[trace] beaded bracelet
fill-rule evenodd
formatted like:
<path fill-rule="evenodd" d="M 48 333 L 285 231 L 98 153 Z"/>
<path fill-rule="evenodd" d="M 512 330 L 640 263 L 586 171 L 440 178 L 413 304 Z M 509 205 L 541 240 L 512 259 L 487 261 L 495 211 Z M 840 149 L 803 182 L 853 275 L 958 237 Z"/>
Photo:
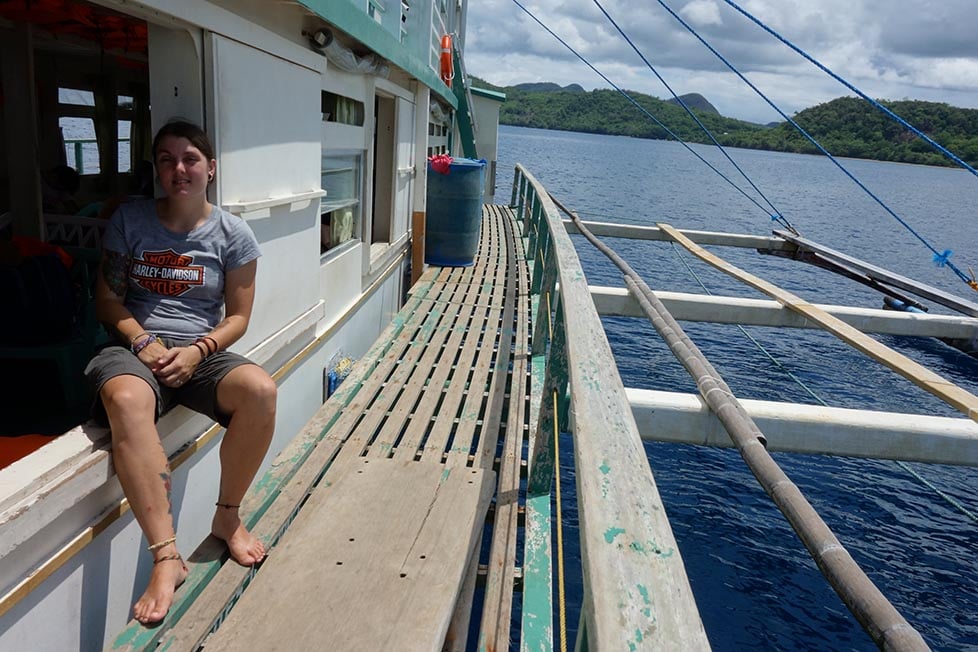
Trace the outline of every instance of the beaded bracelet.
<path fill-rule="evenodd" d="M 159 340 L 157 335 L 150 333 L 146 333 L 147 336 L 133 343 L 131 347 L 132 354 L 137 354 L 151 344 Z"/>

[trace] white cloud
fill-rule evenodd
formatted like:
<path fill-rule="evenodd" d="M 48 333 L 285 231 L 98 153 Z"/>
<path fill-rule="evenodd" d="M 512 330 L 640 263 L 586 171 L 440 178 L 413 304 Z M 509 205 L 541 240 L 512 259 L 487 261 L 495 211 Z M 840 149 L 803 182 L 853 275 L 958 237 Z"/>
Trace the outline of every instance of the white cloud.
<path fill-rule="evenodd" d="M 694 26 L 717 25 L 721 25 L 722 21 L 720 17 L 719 8 L 713 0 L 694 0 L 681 9 L 680 13 L 685 18 Z"/>
<path fill-rule="evenodd" d="M 739 5 L 869 95 L 889 99 L 925 99 L 978 109 L 978 39 L 972 35 L 978 20 L 978 0 L 775 0 L 737 0 Z M 784 109 L 787 114 L 852 92 L 818 70 L 721 0 L 664 0 L 732 63 Z M 764 122 L 778 117 L 654 0 L 598 0 L 678 93 L 700 92 L 726 115 Z M 551 81 L 561 84 L 578 83 L 587 88 L 608 86 L 520 10 L 511 0 L 473 0 L 469 6 L 466 64 L 469 72 L 501 86 L 528 81 Z M 619 86 L 663 97 L 669 94 L 592 2 L 528 1 L 524 5 Z"/>

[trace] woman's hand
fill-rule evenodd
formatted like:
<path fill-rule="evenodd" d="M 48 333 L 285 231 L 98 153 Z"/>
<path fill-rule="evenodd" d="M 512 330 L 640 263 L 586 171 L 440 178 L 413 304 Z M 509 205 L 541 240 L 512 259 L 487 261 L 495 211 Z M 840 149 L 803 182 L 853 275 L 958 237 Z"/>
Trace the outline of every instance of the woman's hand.
<path fill-rule="evenodd" d="M 151 369 L 158 379 L 165 385 L 171 387 L 180 387 L 190 379 L 203 357 L 200 348 L 192 345 L 187 347 L 176 347 L 166 350 L 162 355 L 157 357 Z"/>
<path fill-rule="evenodd" d="M 158 361 L 169 351 L 160 339 L 157 339 L 144 347 L 137 355 L 138 359 L 155 374 Z"/>

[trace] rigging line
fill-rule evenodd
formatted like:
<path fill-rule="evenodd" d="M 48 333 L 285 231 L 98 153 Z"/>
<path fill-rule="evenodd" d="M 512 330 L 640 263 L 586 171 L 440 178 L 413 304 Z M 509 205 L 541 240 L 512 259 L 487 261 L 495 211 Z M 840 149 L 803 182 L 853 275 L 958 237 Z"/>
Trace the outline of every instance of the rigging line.
<path fill-rule="evenodd" d="M 855 93 L 885 114 L 925 141 L 949 159 L 978 177 L 978 171 L 953 153 L 935 141 L 897 114 L 876 100 L 869 97 L 859 89 L 821 63 L 744 9 L 731 0 L 723 0 L 729 5 L 818 68 Z"/>
<path fill-rule="evenodd" d="M 558 394 L 556 389 L 553 389 L 553 409 L 554 431 L 553 435 L 554 453 L 555 499 L 556 522 L 555 526 L 556 532 L 558 592 L 558 604 L 560 647 L 560 652 L 566 652 L 567 646 L 566 611 L 564 557 L 561 490 L 559 440 L 559 421 Z M 546 292 L 548 336 L 548 343 L 553 343 L 553 328 L 554 318 L 550 292 Z"/>
<path fill-rule="evenodd" d="M 598 0 L 593 0 L 593 2 L 658 79 L 687 113 L 718 148 L 726 158 L 768 205 L 773 212 L 771 219 L 778 222 L 797 235 L 797 231 L 783 214 L 763 192 L 737 163 L 712 133 L 692 111 L 686 103 L 674 90 L 629 37 L 615 20 L 605 9 Z"/>
<path fill-rule="evenodd" d="M 512 0 L 515 4 L 573 54 L 632 104 L 664 130 L 670 136 L 711 169 L 752 203 L 765 213 L 769 215 L 769 211 L 713 165 L 690 147 L 687 143 L 641 105 L 632 97 L 601 72 L 585 58 L 541 21 L 523 5 L 517 0 Z"/>
<path fill-rule="evenodd" d="M 934 255 L 934 261 L 940 266 L 947 266 L 962 280 L 978 292 L 978 287 L 971 286 L 971 279 L 947 259 L 952 251 L 939 252 L 922 236 L 845 167 L 813 137 L 793 119 L 786 114 L 769 98 L 749 80 L 719 52 L 711 45 L 691 26 L 662 0 L 656 1 L 668 12 L 698 40 L 717 57 L 746 84 L 753 90 L 844 173 L 851 180 L 931 251 Z"/>
<path fill-rule="evenodd" d="M 905 462 L 901 460 L 894 460 L 896 464 L 921 483 L 929 488 L 950 505 L 972 520 L 978 523 L 978 516 L 954 498 L 939 488 L 922 476 Z M 739 323 L 736 327 L 772 362 L 816 401 L 823 406 L 828 407 L 827 403 L 780 361 L 775 357 Z M 681 253 L 676 243 L 671 242 L 673 250 L 685 268 L 696 281 L 706 294 L 713 296 L 713 294 L 696 273 Z"/>

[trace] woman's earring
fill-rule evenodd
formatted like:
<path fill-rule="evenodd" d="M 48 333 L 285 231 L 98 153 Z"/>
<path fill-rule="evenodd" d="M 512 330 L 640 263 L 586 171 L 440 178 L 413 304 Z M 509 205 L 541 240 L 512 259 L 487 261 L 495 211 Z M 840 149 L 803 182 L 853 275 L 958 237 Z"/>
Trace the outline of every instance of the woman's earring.
<path fill-rule="evenodd" d="M 214 177 L 214 173 L 210 173 L 208 177 L 208 180 L 209 182 L 213 181 Z"/>

